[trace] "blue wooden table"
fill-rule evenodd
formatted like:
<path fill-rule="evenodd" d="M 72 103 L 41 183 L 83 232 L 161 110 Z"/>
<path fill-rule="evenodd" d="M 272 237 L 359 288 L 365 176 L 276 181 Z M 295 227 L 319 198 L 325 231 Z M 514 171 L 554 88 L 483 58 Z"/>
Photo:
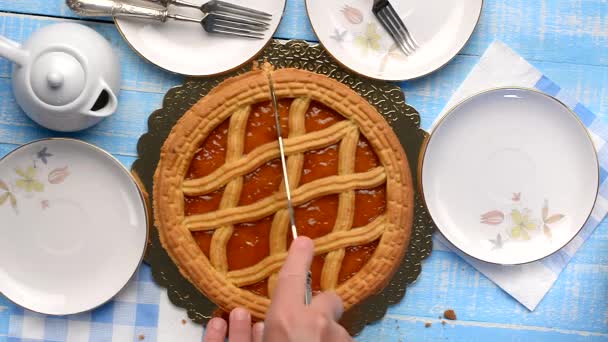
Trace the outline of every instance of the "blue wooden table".
<path fill-rule="evenodd" d="M 419 280 L 409 288 L 405 300 L 391 308 L 384 320 L 365 329 L 359 339 L 367 341 L 433 340 L 484 341 L 489 339 L 515 341 L 560 340 L 569 341 L 608 340 L 608 225 L 604 222 L 580 250 L 537 309 L 532 313 L 451 252 L 437 247 L 425 262 Z M 424 129 L 428 127 L 488 45 L 495 39 L 500 39 L 522 55 L 549 77 L 571 92 L 601 117 L 608 115 L 608 0 L 487 0 L 478 26 L 473 37 L 457 57 L 444 68 L 424 78 L 400 84 L 405 92 L 408 102 L 420 111 Z M 91 142 L 109 151 L 128 167 L 136 159 L 136 141 L 146 130 L 146 121 L 150 113 L 160 106 L 165 92 L 182 81 L 181 77 L 167 73 L 145 62 L 128 48 L 110 21 L 84 21 L 77 18 L 64 4 L 64 0 L 0 0 L 0 34 L 17 41 L 25 41 L 37 28 L 62 20 L 75 20 L 89 25 L 109 39 L 118 50 L 123 64 L 120 106 L 116 115 L 85 132 L 66 135 Z M 58 135 L 39 127 L 23 115 L 13 98 L 10 75 L 11 66 L 6 60 L 0 59 L 0 156 L 28 141 Z M 316 40 L 306 16 L 303 0 L 289 0 L 284 18 L 276 38 Z M 438 317 L 449 307 L 456 311 L 459 320 L 443 325 Z M 426 322 L 432 323 L 432 327 L 424 328 Z"/>

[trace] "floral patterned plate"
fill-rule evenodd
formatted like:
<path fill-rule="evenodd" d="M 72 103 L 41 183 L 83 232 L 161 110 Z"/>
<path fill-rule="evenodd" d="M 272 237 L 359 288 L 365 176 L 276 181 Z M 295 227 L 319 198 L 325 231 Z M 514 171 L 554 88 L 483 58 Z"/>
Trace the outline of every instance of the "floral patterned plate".
<path fill-rule="evenodd" d="M 412 0 L 390 1 L 410 32 L 421 46 L 413 55 L 407 56 L 400 50 L 372 13 L 373 0 L 342 0 L 338 1 L 316 0 L 306 0 L 307 11 L 314 30 L 321 43 L 333 57 L 345 66 L 358 73 L 370 78 L 395 81 L 408 80 L 426 75 L 444 66 L 462 49 L 472 34 L 480 16 L 483 0 L 460 0 L 456 1 L 434 0 Z"/>
<path fill-rule="evenodd" d="M 500 264 L 519 264 L 535 261 L 555 252 L 567 244 L 585 224 L 595 203 L 599 182 L 599 164 L 593 143 L 586 129 L 575 114 L 559 101 L 545 94 L 533 90 L 514 88 L 501 88 L 477 94 L 451 109 L 436 126 L 431 134 L 424 151 L 421 178 L 424 197 L 430 213 L 442 234 L 455 246 L 467 254 L 483 261 Z"/>
<path fill-rule="evenodd" d="M 16 303 L 31 310 L 47 314 L 62 315 L 82 312 L 101 305 L 120 291 L 134 273 L 143 256 L 147 238 L 147 211 L 139 189 L 127 170 L 113 157 L 95 146 L 72 139 L 47 139 L 23 145 L 0 160 L 0 274 L 0 292 Z"/>

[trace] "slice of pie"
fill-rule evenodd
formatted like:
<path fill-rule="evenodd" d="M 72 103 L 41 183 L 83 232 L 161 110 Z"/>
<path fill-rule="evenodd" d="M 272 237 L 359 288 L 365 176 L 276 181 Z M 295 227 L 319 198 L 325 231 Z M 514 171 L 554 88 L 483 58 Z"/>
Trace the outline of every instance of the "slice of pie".
<path fill-rule="evenodd" d="M 184 276 L 223 310 L 229 311 L 238 306 L 248 308 L 256 318 L 263 319 L 282 264 L 292 241 L 274 120 L 266 71 L 256 70 L 223 82 L 186 112 L 173 129 L 162 148 L 160 161 L 154 177 L 154 203 L 156 224 L 163 245 Z M 405 153 L 390 126 L 370 104 L 347 86 L 324 76 L 295 69 L 272 70 L 284 135 L 288 168 L 298 232 L 315 240 L 315 256 L 312 268 L 314 291 L 333 290 L 342 298 L 347 309 L 380 290 L 386 285 L 401 262 L 409 242 L 413 217 L 413 191 L 411 175 Z"/>

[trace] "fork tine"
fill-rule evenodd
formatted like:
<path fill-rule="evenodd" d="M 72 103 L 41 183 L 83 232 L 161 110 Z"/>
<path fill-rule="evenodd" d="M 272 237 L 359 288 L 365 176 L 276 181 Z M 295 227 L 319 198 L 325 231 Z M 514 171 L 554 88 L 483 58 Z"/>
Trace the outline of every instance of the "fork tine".
<path fill-rule="evenodd" d="M 398 39 L 403 45 L 407 47 L 410 54 L 414 53 L 416 49 L 410 42 L 407 38 L 403 31 L 404 30 L 400 30 L 401 24 L 400 20 L 396 21 L 394 17 L 390 15 L 388 10 L 386 7 L 379 11 L 379 15 L 383 16 L 388 23 L 399 39 Z"/>
<path fill-rule="evenodd" d="M 211 32 L 217 32 L 224 33 L 229 32 L 234 33 L 238 33 L 239 36 L 246 36 L 252 38 L 260 38 L 264 37 L 264 31 L 266 31 L 266 28 L 244 24 L 230 20 L 228 20 L 211 15 L 207 15 L 201 22 L 202 25 L 206 31 Z"/>
<path fill-rule="evenodd" d="M 253 32 L 264 33 L 266 30 L 266 28 L 246 24 L 238 23 L 237 23 L 233 21 L 220 19 L 216 19 L 214 23 L 211 25 L 222 25 L 224 26 L 233 28 L 237 30 L 241 30 Z"/>
<path fill-rule="evenodd" d="M 272 15 L 268 13 L 261 11 L 252 9 L 247 7 L 236 5 L 222 1 L 212 0 L 201 6 L 201 10 L 206 13 L 210 13 L 216 11 L 221 11 L 226 12 L 231 14 L 235 14 L 261 20 L 272 20 Z"/>
<path fill-rule="evenodd" d="M 256 27 L 263 29 L 267 29 L 269 25 L 268 23 L 240 16 L 231 15 L 223 12 L 216 12 L 205 15 L 205 19 L 210 18 L 207 20 L 221 20 L 248 25 Z"/>
<path fill-rule="evenodd" d="M 203 20 L 219 20 L 230 21 L 236 23 L 253 26 L 257 27 L 263 30 L 268 29 L 268 24 L 258 21 L 254 19 L 250 19 L 231 15 L 224 13 L 211 13 L 204 16 Z"/>
<path fill-rule="evenodd" d="M 404 40 L 401 36 L 393 26 L 393 25 L 388 19 L 382 10 L 378 12 L 377 17 L 383 26 L 392 37 L 406 55 L 410 55 L 415 51 L 408 45 L 406 45 Z"/>
<path fill-rule="evenodd" d="M 217 1 L 219 7 L 220 7 L 221 10 L 223 7 L 237 11 L 241 11 L 247 14 L 253 14 L 270 18 L 272 18 L 272 14 L 265 12 L 253 9 L 243 6 L 237 5 L 230 3 L 222 1 Z"/>
<path fill-rule="evenodd" d="M 255 39 L 259 40 L 264 38 L 264 36 L 260 35 L 256 35 L 231 31 L 232 30 L 222 29 L 215 29 L 211 32 L 227 35 L 241 37 L 246 38 Z"/>
<path fill-rule="evenodd" d="M 231 26 L 228 26 L 216 23 L 215 25 L 211 26 L 206 30 L 213 33 L 219 33 L 223 34 L 236 36 L 249 38 L 256 39 L 263 39 L 264 35 L 260 33 L 248 31 L 249 30 L 238 29 Z"/>
<path fill-rule="evenodd" d="M 412 46 L 416 49 L 419 48 L 419 45 L 412 35 L 411 35 L 409 31 L 397 13 L 394 9 L 394 8 L 389 2 L 386 8 L 388 11 L 388 13 L 398 25 L 397 27 L 409 42 L 411 46 Z"/>

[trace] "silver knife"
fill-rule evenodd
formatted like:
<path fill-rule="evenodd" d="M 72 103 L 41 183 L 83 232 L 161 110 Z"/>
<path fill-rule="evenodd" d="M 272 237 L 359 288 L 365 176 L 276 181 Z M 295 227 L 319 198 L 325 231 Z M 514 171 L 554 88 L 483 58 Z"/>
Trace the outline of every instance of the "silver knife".
<path fill-rule="evenodd" d="M 287 166 L 284 143 L 283 139 L 277 100 L 273 81 L 270 72 L 267 72 L 272 102 L 279 145 L 281 162 L 283 174 L 283 179 L 287 197 L 287 206 L 290 222 L 292 234 L 294 241 L 298 236 L 297 229 L 295 223 L 295 218 L 288 175 Z M 305 304 L 310 305 L 312 298 L 312 275 L 309 270 L 307 274 L 306 285 Z"/>

